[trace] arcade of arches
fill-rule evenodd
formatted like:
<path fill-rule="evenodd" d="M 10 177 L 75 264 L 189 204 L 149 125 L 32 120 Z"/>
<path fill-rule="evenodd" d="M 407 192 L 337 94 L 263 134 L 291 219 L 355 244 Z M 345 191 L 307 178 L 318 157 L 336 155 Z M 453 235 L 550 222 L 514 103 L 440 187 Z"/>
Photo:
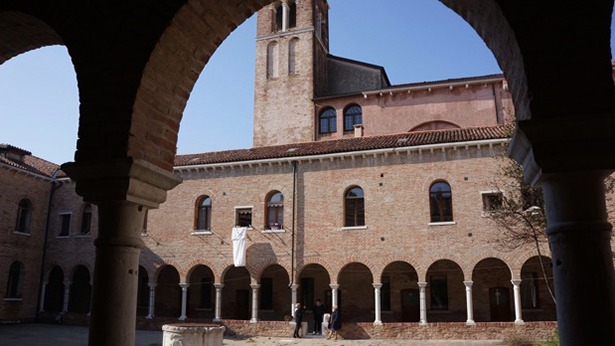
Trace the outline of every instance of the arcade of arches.
<path fill-rule="evenodd" d="M 332 306 L 338 306 L 346 322 L 404 322 L 425 324 L 429 322 L 464 322 L 471 324 L 490 321 L 514 322 L 555 320 L 555 305 L 548 291 L 553 288 L 550 258 L 543 257 L 549 288 L 546 284 L 537 256 L 526 260 L 520 271 L 513 272 L 507 263 L 497 258 L 486 258 L 477 263 L 471 271 L 466 273 L 455 261 L 443 259 L 430 264 L 425 274 L 419 274 L 411 264 L 398 260 L 387 265 L 379 275 L 365 264 L 354 262 L 346 264 L 338 273 L 331 273 L 320 264 L 309 264 L 302 268 L 295 283 L 290 284 L 288 270 L 277 264 L 269 265 L 260 273 L 250 273 L 245 267 L 229 267 L 219 279 L 208 266 L 200 264 L 191 268 L 184 278 L 173 265 L 164 265 L 150 275 L 144 267 L 139 266 L 139 281 L 137 315 L 150 319 L 156 317 L 195 321 L 221 320 L 284 321 L 291 313 L 291 307 L 296 301 L 306 306 L 311 330 L 311 309 L 316 299 L 320 299 L 329 311 Z M 62 268 L 55 266 L 49 271 L 44 294 L 44 312 L 89 312 L 91 287 L 88 269 L 83 266 L 74 267 L 71 280 L 65 280 Z M 375 299 L 364 299 L 371 296 Z"/>
<path fill-rule="evenodd" d="M 156 208 L 166 199 L 166 192 L 180 182 L 171 172 L 182 111 L 199 73 L 220 43 L 246 18 L 273 1 L 169 0 L 158 1 L 90 2 L 78 4 L 68 1 L 43 2 L 11 0 L 0 3 L 0 62 L 37 47 L 65 43 L 75 64 L 80 94 L 80 127 L 75 162 L 62 167 L 77 184 L 77 191 L 86 201 L 98 204 L 100 220 L 94 276 L 90 344 L 133 345 L 137 298 L 125 292 L 137 292 L 139 251 L 144 245 L 135 237 L 149 208 Z M 615 339 L 615 280 L 609 236 L 612 227 L 606 220 L 603 180 L 615 167 L 613 156 L 615 96 L 611 74 L 610 29 L 613 0 L 563 3 L 495 0 L 445 0 L 441 1 L 471 24 L 495 55 L 507 78 L 519 120 L 509 153 L 523 164 L 527 181 L 543 183 L 549 226 L 547 230 L 554 260 L 554 278 L 560 336 L 563 344 L 599 344 Z M 483 296 L 475 295 L 478 305 L 494 299 L 498 305 L 517 293 L 504 293 L 508 278 L 496 260 L 487 259 L 473 270 L 472 279 Z M 55 272 L 49 292 L 68 291 L 63 300 L 50 299 L 50 305 L 61 303 L 81 310 L 87 305 L 70 299 L 71 290 L 77 295 L 87 289 L 85 272 L 76 270 L 70 274 Z M 370 304 L 354 306 L 344 291 L 345 270 L 359 273 L 362 291 L 373 275 L 362 264 L 351 264 L 338 275 L 341 308 L 370 309 Z M 441 292 L 445 285 L 439 274 L 418 284 L 419 294 L 431 284 L 433 291 Z M 482 275 L 502 275 L 499 288 L 485 287 Z M 452 262 L 434 263 L 433 273 L 455 272 Z M 426 304 L 458 306 L 452 298 L 448 300 L 425 298 Z M 171 283 L 178 278 L 171 268 L 159 274 Z M 228 272 L 242 288 L 247 280 L 241 273 Z M 457 283 L 446 281 L 448 292 L 459 292 Z M 188 295 L 188 286 L 180 284 L 182 298 Z M 59 278 L 70 278 L 73 284 L 60 283 Z M 177 290 L 169 286 L 166 294 L 177 294 Z M 112 306 L 115 314 L 104 313 Z M 259 290 L 254 282 L 252 292 Z"/>

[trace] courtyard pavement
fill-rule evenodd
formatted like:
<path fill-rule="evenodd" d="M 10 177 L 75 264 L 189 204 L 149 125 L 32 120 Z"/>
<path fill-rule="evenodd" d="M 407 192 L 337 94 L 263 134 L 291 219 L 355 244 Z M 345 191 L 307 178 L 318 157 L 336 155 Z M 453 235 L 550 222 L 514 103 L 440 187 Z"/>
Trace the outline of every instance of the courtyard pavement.
<path fill-rule="evenodd" d="M 0 346 L 80 346 L 87 345 L 88 327 L 38 324 L 17 324 L 15 325 L 0 325 Z M 225 338 L 224 345 L 256 345 L 260 346 L 271 345 L 313 345 L 354 346 L 405 345 L 428 346 L 480 346 L 505 345 L 502 341 L 493 340 L 473 341 L 421 341 L 399 340 L 326 340 L 321 337 L 307 336 L 301 339 L 260 337 L 248 338 Z M 137 330 L 135 346 L 162 346 L 162 331 L 145 331 Z"/>

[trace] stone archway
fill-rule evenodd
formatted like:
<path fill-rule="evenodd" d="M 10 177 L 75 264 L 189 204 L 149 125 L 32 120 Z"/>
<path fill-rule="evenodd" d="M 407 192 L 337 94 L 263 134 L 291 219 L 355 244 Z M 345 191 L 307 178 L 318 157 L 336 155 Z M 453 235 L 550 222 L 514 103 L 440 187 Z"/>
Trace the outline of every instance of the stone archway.
<path fill-rule="evenodd" d="M 78 266 L 74 270 L 70 287 L 68 311 L 76 313 L 89 313 L 90 311 L 91 291 L 90 274 L 88 269 L 84 266 Z"/>
<path fill-rule="evenodd" d="M 190 270 L 190 274 L 187 280 L 188 285 L 187 310 L 187 316 L 193 318 L 201 318 L 214 319 L 215 290 L 213 285 L 215 281 L 213 271 L 208 267 L 204 265 L 198 265 Z"/>
<path fill-rule="evenodd" d="M 223 276 L 222 308 L 221 314 L 222 319 L 241 320 L 249 320 L 251 317 L 251 286 L 250 288 L 251 280 L 250 274 L 245 267 L 230 267 Z"/>
<path fill-rule="evenodd" d="M 166 265 L 159 270 L 158 276 L 156 281 L 155 302 L 155 310 L 156 316 L 165 317 L 170 317 L 179 318 L 181 311 L 181 289 L 179 283 L 180 278 L 179 273 L 176 268 L 170 265 Z"/>
<path fill-rule="evenodd" d="M 430 265 L 427 271 L 427 287 L 426 291 L 427 309 L 427 320 L 430 322 L 458 322 L 466 320 L 466 307 L 464 279 L 464 274 L 460 266 L 454 261 L 444 259 L 437 261 Z"/>
<path fill-rule="evenodd" d="M 45 292 L 44 311 L 49 312 L 58 312 L 62 311 L 63 306 L 64 302 L 64 275 L 62 269 L 58 266 L 54 266 L 50 271 L 46 287 L 45 288 Z"/>
<path fill-rule="evenodd" d="M 339 310 L 343 317 L 344 321 L 363 322 L 374 322 L 374 298 L 373 276 L 370 270 L 366 265 L 356 262 L 347 264 L 340 272 L 338 279 L 339 288 L 338 293 Z"/>
<path fill-rule="evenodd" d="M 472 277 L 473 283 L 473 295 L 475 315 L 475 320 L 480 322 L 489 321 L 513 321 L 514 317 L 513 293 L 511 281 L 511 272 L 509 266 L 501 260 L 496 258 L 486 258 L 477 263 L 473 270 Z"/>
<path fill-rule="evenodd" d="M 291 314 L 290 306 L 291 298 L 291 290 L 289 286 L 289 277 L 285 268 L 278 264 L 274 264 L 267 267 L 262 274 L 259 283 L 259 319 L 271 321 L 282 321 L 287 316 Z"/>
<path fill-rule="evenodd" d="M 418 277 L 417 273 L 413 266 L 406 262 L 400 261 L 396 261 L 386 266 L 382 274 L 381 281 L 382 285 L 381 292 L 382 318 L 382 322 L 419 322 L 420 312 Z"/>
<path fill-rule="evenodd" d="M 545 269 L 547 280 L 546 283 L 544 277 L 538 256 L 535 256 L 528 259 L 523 265 L 521 271 L 521 283 L 520 285 L 521 303 L 523 311 L 523 319 L 527 321 L 541 321 L 556 320 L 556 306 L 547 287 L 549 285 L 552 293 L 554 291 L 553 282 L 552 262 L 550 258 L 542 255 L 542 259 Z"/>

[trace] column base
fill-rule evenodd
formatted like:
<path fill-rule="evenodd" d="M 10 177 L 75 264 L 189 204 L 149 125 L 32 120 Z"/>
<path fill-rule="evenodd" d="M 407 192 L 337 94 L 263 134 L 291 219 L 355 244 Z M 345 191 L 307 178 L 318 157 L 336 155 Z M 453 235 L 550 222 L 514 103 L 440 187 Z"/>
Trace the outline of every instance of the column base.
<path fill-rule="evenodd" d="M 253 319 L 250 319 L 250 323 L 257 323 L 259 320 L 255 318 L 251 318 Z"/>
<path fill-rule="evenodd" d="M 382 326 L 383 324 L 383 322 L 381 321 L 374 321 L 373 325 L 376 326 Z"/>
<path fill-rule="evenodd" d="M 428 326 L 428 323 L 423 321 L 422 321 L 417 325 L 422 326 Z"/>
<path fill-rule="evenodd" d="M 466 323 L 466 325 L 471 326 L 476 326 L 476 324 L 474 320 L 467 320 Z"/>
<path fill-rule="evenodd" d="M 149 319 L 153 319 L 154 317 L 154 315 L 150 314 L 149 314 L 144 318 Z"/>
<path fill-rule="evenodd" d="M 519 319 L 518 319 L 514 321 L 514 324 L 517 325 L 523 325 L 526 323 L 523 320 Z"/>
<path fill-rule="evenodd" d="M 185 321 L 187 318 L 187 316 L 183 315 L 185 316 L 181 316 L 177 319 L 180 321 Z"/>
<path fill-rule="evenodd" d="M 218 318 L 214 318 L 212 321 L 212 322 L 217 323 L 221 323 L 221 319 Z"/>

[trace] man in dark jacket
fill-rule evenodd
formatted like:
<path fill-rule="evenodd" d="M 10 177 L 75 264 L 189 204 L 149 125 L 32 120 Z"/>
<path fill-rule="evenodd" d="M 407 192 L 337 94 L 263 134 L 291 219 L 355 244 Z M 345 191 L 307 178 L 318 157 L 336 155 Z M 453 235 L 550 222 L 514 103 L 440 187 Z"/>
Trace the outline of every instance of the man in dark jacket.
<path fill-rule="evenodd" d="M 322 323 L 325 310 L 325 308 L 320 299 L 317 299 L 315 304 L 312 309 L 314 318 L 314 329 L 313 334 L 318 335 L 318 334 L 322 334 Z"/>

